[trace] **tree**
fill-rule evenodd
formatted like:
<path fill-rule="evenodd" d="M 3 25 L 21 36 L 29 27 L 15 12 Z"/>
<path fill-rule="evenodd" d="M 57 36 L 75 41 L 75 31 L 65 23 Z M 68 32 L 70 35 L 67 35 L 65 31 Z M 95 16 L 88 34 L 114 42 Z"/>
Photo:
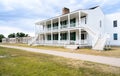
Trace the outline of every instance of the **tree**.
<path fill-rule="evenodd" d="M 4 38 L 6 37 L 2 34 L 0 34 L 0 42 L 2 42 L 2 38 Z"/>
<path fill-rule="evenodd" d="M 17 32 L 19 33 L 16 33 L 16 37 L 27 37 L 29 35 L 21 32 Z"/>
<path fill-rule="evenodd" d="M 19 37 L 17 38 L 22 37 L 27 37 L 29 35 L 21 32 L 16 32 L 18 33 L 13 33 L 8 35 L 8 38 L 12 38 Z"/>
<path fill-rule="evenodd" d="M 13 34 L 9 34 L 8 37 L 9 38 L 15 38 L 15 33 L 11 33 Z"/>

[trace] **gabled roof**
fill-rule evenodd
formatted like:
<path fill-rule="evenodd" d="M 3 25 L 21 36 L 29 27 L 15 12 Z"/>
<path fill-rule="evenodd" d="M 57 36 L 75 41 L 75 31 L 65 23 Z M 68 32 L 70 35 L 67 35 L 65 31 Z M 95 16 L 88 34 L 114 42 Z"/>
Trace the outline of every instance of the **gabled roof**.
<path fill-rule="evenodd" d="M 96 7 L 92 7 L 87 9 L 78 9 L 69 13 L 65 14 L 62 15 L 62 14 L 58 16 L 52 17 L 48 19 L 40 21 L 35 23 L 36 24 L 40 22 L 46 21 L 52 19 L 54 19 L 56 17 L 64 16 L 69 14 L 72 13 L 82 10 L 93 10 L 99 7 L 100 6 L 94 6 Z"/>

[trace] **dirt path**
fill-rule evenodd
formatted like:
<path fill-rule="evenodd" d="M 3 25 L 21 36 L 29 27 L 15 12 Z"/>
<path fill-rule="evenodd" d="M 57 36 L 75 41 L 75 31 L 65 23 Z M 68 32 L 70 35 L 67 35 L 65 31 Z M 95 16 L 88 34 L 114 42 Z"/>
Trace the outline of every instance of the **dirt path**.
<path fill-rule="evenodd" d="M 0 45 L 1 47 L 5 47 L 19 49 L 28 51 L 33 52 L 35 52 L 47 54 L 58 56 L 64 57 L 67 58 L 71 58 L 79 60 L 91 61 L 92 62 L 100 63 L 109 65 L 114 66 L 120 67 L 120 58 L 107 57 L 103 56 L 96 56 L 92 55 L 80 54 L 74 53 L 62 52 L 49 50 L 45 50 L 32 48 L 24 47 L 12 46 L 4 45 Z"/>

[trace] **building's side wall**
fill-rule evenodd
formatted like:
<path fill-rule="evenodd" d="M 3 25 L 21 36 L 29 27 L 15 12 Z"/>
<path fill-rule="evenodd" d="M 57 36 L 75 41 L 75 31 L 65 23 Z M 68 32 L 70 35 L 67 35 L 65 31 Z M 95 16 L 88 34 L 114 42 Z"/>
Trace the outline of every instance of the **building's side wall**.
<path fill-rule="evenodd" d="M 115 45 L 120 46 L 120 13 L 115 13 L 117 14 L 113 14 L 107 15 L 105 17 L 105 32 L 110 34 L 110 43 L 111 45 Z M 118 35 L 118 39 L 116 40 L 114 40 L 113 35 L 115 33 L 119 34 Z M 116 20 L 117 20 L 117 27 L 113 27 L 113 21 Z"/>
<path fill-rule="evenodd" d="M 87 15 L 87 24 L 86 25 L 90 27 L 93 31 L 98 33 L 102 35 L 103 33 L 104 35 L 104 17 L 105 17 L 103 12 L 102 11 L 100 7 L 97 7 L 97 8 L 90 10 L 84 10 L 81 12 L 85 12 Z M 89 40 L 88 38 L 89 45 L 90 44 L 92 44 L 92 39 L 93 39 L 91 35 L 88 35 Z M 101 22 L 101 28 L 100 25 L 100 20 Z"/>
<path fill-rule="evenodd" d="M 90 10 L 83 10 L 84 13 L 85 11 L 88 15 L 87 16 L 87 25 L 96 30 L 100 31 L 102 34 L 104 30 L 104 15 L 100 7 L 97 7 L 97 8 Z M 100 25 L 100 20 L 101 22 L 101 28 Z"/>

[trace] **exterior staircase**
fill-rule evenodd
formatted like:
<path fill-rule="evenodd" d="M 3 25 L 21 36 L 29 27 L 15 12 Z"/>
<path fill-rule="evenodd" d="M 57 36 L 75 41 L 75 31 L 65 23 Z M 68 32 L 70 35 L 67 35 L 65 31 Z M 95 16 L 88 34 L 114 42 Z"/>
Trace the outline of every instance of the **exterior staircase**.
<path fill-rule="evenodd" d="M 109 39 L 109 35 L 108 34 L 104 34 L 101 36 L 99 32 L 96 30 L 86 25 L 81 27 L 86 31 L 93 37 L 92 44 L 92 49 L 97 50 L 104 50 L 105 45 L 107 40 Z"/>
<path fill-rule="evenodd" d="M 101 37 L 99 37 L 94 47 L 92 48 L 95 50 L 104 50 L 105 45 L 108 39 L 109 39 L 109 35 L 107 34 L 105 34 Z"/>
<path fill-rule="evenodd" d="M 30 44 L 30 46 L 34 44 L 37 39 L 39 35 L 40 34 L 36 34 L 36 35 L 28 44 L 29 46 Z"/>

